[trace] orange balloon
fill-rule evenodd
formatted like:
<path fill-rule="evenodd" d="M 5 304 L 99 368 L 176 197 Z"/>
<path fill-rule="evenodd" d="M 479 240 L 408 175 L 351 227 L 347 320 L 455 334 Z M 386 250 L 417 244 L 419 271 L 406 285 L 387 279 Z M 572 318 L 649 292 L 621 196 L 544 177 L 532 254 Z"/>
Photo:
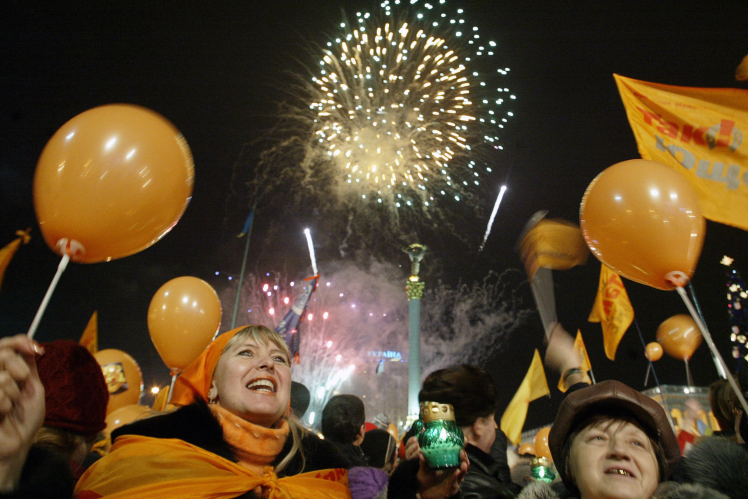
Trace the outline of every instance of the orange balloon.
<path fill-rule="evenodd" d="M 666 320 L 658 327 L 657 334 L 657 340 L 662 346 L 665 352 L 672 357 L 682 360 L 689 360 L 702 342 L 702 334 L 694 320 L 690 315 L 682 314 L 678 314 Z"/>
<path fill-rule="evenodd" d="M 220 301 L 214 289 L 207 282 L 195 277 L 185 276 L 173 279 L 164 284 L 154 295 L 149 306 L 147 322 L 152 342 L 166 366 L 173 370 L 183 370 L 199 355 L 212 340 L 220 326 L 222 310 Z"/>
<path fill-rule="evenodd" d="M 673 169 L 660 163 L 644 160 L 629 160 L 611 166 L 598 175 L 587 188 L 580 205 L 580 225 L 587 245 L 600 261 L 628 279 L 660 289 L 669 290 L 685 285 L 692 277 L 701 251 L 705 232 L 705 225 L 694 190 L 685 178 Z"/>
<path fill-rule="evenodd" d="M 78 115 L 63 125 L 47 143 L 38 161 L 33 184 L 34 202 L 37 217 L 45 242 L 60 255 L 67 251 L 73 261 L 85 263 L 108 261 L 137 253 L 158 241 L 179 221 L 191 198 L 194 179 L 194 165 L 190 149 L 180 132 L 164 117 L 148 109 L 131 105 L 116 104 L 93 108 Z"/>
<path fill-rule="evenodd" d="M 132 357 L 123 351 L 115 349 L 105 349 L 98 352 L 93 355 L 101 367 L 106 381 L 109 393 L 109 401 L 107 407 L 107 415 L 126 405 L 137 404 L 143 388 L 142 374 L 138 365 Z"/>
<path fill-rule="evenodd" d="M 659 342 L 652 342 L 646 345 L 646 355 L 649 360 L 653 362 L 658 361 L 662 357 L 663 353 L 663 349 Z"/>
<path fill-rule="evenodd" d="M 533 445 L 529 443 L 525 443 L 520 446 L 518 452 L 520 456 L 528 454 L 532 455 L 536 455 L 534 446 Z"/>
<path fill-rule="evenodd" d="M 550 427 L 546 427 L 539 430 L 535 437 L 534 442 L 535 455 L 538 457 L 545 457 L 550 460 L 552 460 L 548 442 L 548 436 L 550 431 Z"/>
<path fill-rule="evenodd" d="M 107 427 L 106 425 L 105 431 L 109 434 L 113 431 L 122 426 L 130 423 L 138 419 L 150 410 L 150 407 L 132 404 L 123 406 L 107 415 L 106 420 Z"/>

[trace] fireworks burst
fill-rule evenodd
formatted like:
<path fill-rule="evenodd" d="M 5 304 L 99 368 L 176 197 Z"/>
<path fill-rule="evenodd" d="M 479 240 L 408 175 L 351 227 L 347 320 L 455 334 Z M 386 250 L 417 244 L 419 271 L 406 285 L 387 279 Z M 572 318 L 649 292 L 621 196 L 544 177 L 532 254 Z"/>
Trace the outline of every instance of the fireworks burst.
<path fill-rule="evenodd" d="M 330 167 L 335 190 L 340 198 L 384 205 L 394 209 L 420 208 L 427 211 L 443 200 L 461 201 L 475 191 L 492 169 L 486 163 L 489 151 L 500 149 L 499 132 L 512 114 L 507 105 L 515 98 L 501 83 L 509 68 L 496 69 L 495 58 L 497 43 L 482 37 L 477 26 L 467 25 L 462 8 L 449 12 L 444 0 L 437 0 L 437 5 L 410 0 L 408 7 L 400 8 L 396 2 L 383 1 L 380 15 L 358 12 L 354 23 L 342 22 L 340 26 L 342 33 L 324 48 L 317 74 L 307 88 L 311 103 L 306 111 L 306 121 L 313 123 L 312 138 L 305 163 L 315 168 Z"/>

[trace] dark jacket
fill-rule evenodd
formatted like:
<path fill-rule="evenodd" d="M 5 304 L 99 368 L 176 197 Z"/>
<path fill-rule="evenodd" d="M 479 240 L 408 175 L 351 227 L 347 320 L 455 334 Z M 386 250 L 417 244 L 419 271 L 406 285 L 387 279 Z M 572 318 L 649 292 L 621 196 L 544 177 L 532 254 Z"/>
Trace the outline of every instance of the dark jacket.
<path fill-rule="evenodd" d="M 62 457 L 44 448 L 32 446 L 24 464 L 18 489 L 9 493 L 0 493 L 0 499 L 19 499 L 23 498 L 56 499 L 72 498 L 75 480 L 68 464 Z"/>
<path fill-rule="evenodd" d="M 231 447 L 223 438 L 223 430 L 220 424 L 214 417 L 208 406 L 201 400 L 171 413 L 137 421 L 112 432 L 112 441 L 123 435 L 136 435 L 157 438 L 173 438 L 182 440 L 233 462 L 237 462 Z M 333 468 L 348 468 L 348 462 L 333 445 L 310 433 L 302 441 L 302 449 L 305 461 L 302 469 L 302 457 L 298 452 L 286 468 L 279 473 L 277 477 L 291 476 L 301 473 Z M 293 443 L 289 435 L 283 448 L 272 465 L 276 466 L 290 451 Z M 255 498 L 254 494 L 249 492 L 237 497 L 244 498 Z"/>
<path fill-rule="evenodd" d="M 466 476 L 460 487 L 460 492 L 465 499 L 509 499 L 515 497 L 509 487 L 510 483 L 514 487 L 511 481 L 511 476 L 507 461 L 506 453 L 507 443 L 506 437 L 502 431 L 497 428 L 496 433 L 496 438 L 490 455 L 469 443 L 465 448 L 470 463 L 470 467 Z"/>
<path fill-rule="evenodd" d="M 748 499 L 748 455 L 748 448 L 745 444 L 740 445 L 729 439 L 717 437 L 708 437 L 695 444 L 680 461 L 671 479 L 686 483 L 694 483 L 709 487 L 726 495 L 733 499 L 743 498 Z"/>
<path fill-rule="evenodd" d="M 665 482 L 660 484 L 651 499 L 728 499 L 726 496 L 712 489 L 696 484 L 680 484 L 673 482 Z M 523 489 L 517 499 L 577 499 L 572 495 L 563 487 L 563 482 L 550 484 L 539 482 L 533 482 Z"/>

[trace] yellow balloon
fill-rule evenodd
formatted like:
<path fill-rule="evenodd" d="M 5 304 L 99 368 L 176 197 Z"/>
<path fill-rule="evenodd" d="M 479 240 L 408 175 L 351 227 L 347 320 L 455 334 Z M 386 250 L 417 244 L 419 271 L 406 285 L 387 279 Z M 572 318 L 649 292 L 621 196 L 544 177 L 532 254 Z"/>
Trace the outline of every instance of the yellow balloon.
<path fill-rule="evenodd" d="M 164 117 L 148 109 L 131 105 L 116 104 L 93 108 L 78 115 L 63 125 L 47 143 L 38 161 L 33 184 L 34 204 L 41 231 L 47 244 L 60 255 L 67 253 L 73 261 L 85 263 L 108 261 L 136 253 L 154 244 L 176 224 L 184 212 L 191 197 L 194 179 L 194 166 L 190 149 L 180 132 Z"/>
<path fill-rule="evenodd" d="M 109 401 L 107 407 L 107 415 L 126 405 L 137 404 L 143 387 L 141 370 L 135 360 L 125 352 L 115 349 L 107 349 L 96 352 L 94 356 L 102 369 L 109 393 Z"/>
<path fill-rule="evenodd" d="M 688 361 L 702 342 L 702 334 L 696 323 L 690 315 L 682 314 L 678 314 L 666 320 L 658 327 L 657 334 L 657 340 L 667 354 L 675 358 Z"/>
<path fill-rule="evenodd" d="M 149 411 L 150 407 L 132 404 L 123 406 L 107 415 L 106 420 L 107 425 L 105 430 L 107 434 L 111 434 L 111 432 L 122 426 L 130 423 L 138 419 Z"/>
<path fill-rule="evenodd" d="M 669 290 L 685 285 L 692 277 L 702 248 L 706 228 L 695 192 L 685 178 L 673 169 L 660 163 L 644 160 L 630 160 L 613 165 L 597 176 L 587 188 L 580 205 L 580 224 L 586 243 L 599 260 L 624 277 L 658 289 Z"/>
<path fill-rule="evenodd" d="M 155 347 L 166 366 L 173 370 L 183 370 L 199 355 L 212 340 L 220 326 L 222 309 L 219 298 L 215 291 L 207 282 L 195 277 L 184 276 L 170 280 L 155 293 L 149 307 L 147 320 L 150 336 Z"/>

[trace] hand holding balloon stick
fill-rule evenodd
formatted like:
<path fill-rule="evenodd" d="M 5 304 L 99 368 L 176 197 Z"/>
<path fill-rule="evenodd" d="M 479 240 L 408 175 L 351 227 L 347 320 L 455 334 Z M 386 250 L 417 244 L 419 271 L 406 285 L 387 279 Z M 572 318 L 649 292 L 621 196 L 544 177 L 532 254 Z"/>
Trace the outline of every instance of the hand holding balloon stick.
<path fill-rule="evenodd" d="M 662 290 L 676 290 L 683 300 L 718 363 L 724 370 L 744 409 L 748 414 L 748 406 L 734 378 L 729 372 L 706 327 L 700 319 L 684 288 L 693 276 L 705 235 L 705 224 L 696 195 L 688 181 L 674 169 L 654 161 L 642 160 L 629 160 L 611 166 L 598 175 L 587 188 L 580 206 L 580 224 L 586 244 L 597 258 L 622 276 L 643 284 Z"/>
<path fill-rule="evenodd" d="M 63 125 L 47 143 L 39 158 L 33 184 L 34 206 L 41 231 L 48 246 L 62 257 L 57 271 L 28 332 L 28 337 L 33 337 L 51 296 L 69 261 L 88 263 L 107 261 L 131 255 L 151 246 L 173 228 L 184 212 L 191 197 L 194 179 L 194 165 L 190 150 L 182 134 L 164 117 L 150 110 L 138 106 L 117 104 L 93 108 L 78 115 Z"/>
<path fill-rule="evenodd" d="M 148 308 L 148 329 L 153 343 L 164 363 L 170 370 L 172 379 L 167 404 L 169 403 L 177 376 L 208 346 L 220 328 L 222 311 L 220 300 L 214 289 L 206 282 L 195 277 L 183 276 L 168 281 L 154 295 Z"/>

